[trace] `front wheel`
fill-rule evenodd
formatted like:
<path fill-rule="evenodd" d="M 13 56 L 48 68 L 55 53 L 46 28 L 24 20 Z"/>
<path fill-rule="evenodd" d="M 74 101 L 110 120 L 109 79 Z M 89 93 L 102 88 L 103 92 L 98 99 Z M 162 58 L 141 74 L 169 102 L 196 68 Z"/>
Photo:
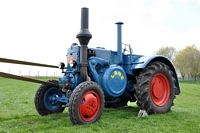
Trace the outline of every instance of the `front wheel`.
<path fill-rule="evenodd" d="M 95 122 L 100 119 L 101 116 L 103 111 L 104 105 L 104 94 L 101 88 L 97 83 L 90 81 L 85 81 L 77 86 L 73 92 L 70 98 L 69 103 L 69 108 L 68 108 L 70 119 L 71 120 L 73 124 L 79 125 L 92 123 Z"/>
<path fill-rule="evenodd" d="M 140 109 L 142 109 L 146 110 L 148 114 L 152 114 L 163 113 L 168 112 L 173 104 L 173 103 L 175 96 L 175 92 L 176 88 L 175 85 L 175 80 L 173 77 L 173 73 L 169 68 L 168 66 L 163 63 L 159 62 L 152 62 L 142 71 L 140 72 L 139 76 L 136 77 L 137 82 L 135 86 L 135 92 L 136 90 L 135 96 L 137 100 L 137 105 L 138 105 Z"/>
<path fill-rule="evenodd" d="M 57 98 L 62 96 L 62 93 L 59 88 L 56 87 L 48 84 L 44 84 L 40 85 L 40 86 L 36 92 L 34 100 L 35 106 L 38 113 L 43 116 L 54 113 L 60 113 L 64 111 L 65 107 L 62 107 L 62 103 L 61 103 L 56 100 Z M 54 80 L 49 80 L 46 82 L 55 83 L 53 84 L 58 84 L 58 81 Z"/>

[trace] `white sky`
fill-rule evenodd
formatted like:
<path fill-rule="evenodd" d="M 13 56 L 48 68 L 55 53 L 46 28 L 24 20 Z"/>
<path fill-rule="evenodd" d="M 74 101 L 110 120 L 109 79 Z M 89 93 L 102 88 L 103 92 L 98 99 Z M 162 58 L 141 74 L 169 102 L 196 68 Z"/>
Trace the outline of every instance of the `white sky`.
<path fill-rule="evenodd" d="M 116 50 L 117 43 L 116 22 L 120 21 L 124 23 L 122 27 L 122 42 L 124 43 L 131 44 L 134 54 L 151 55 L 156 51 L 163 46 L 173 46 L 178 50 L 194 43 L 200 49 L 200 0 L 103 0 L 99 1 L 91 0 L 70 0 L 72 1 L 64 0 L 2 0 L 0 2 L 0 57 L 49 64 L 56 65 L 61 61 L 66 63 L 66 56 L 67 48 L 74 42 L 78 43 L 76 36 L 80 30 L 80 23 L 81 7 L 89 7 L 89 30 L 93 36 L 89 43 L 88 47 L 96 47 L 100 46 L 112 50 Z M 47 70 L 46 68 L 41 68 L 0 63 L 0 71 L 10 72 L 14 74 L 19 74 L 19 69 L 21 75 L 28 75 L 28 71 L 31 70 L 31 74 L 37 74 L 40 69 L 40 75 L 45 75 Z M 56 73 L 60 73 L 60 70 L 54 69 L 48 69 L 48 73 Z"/>

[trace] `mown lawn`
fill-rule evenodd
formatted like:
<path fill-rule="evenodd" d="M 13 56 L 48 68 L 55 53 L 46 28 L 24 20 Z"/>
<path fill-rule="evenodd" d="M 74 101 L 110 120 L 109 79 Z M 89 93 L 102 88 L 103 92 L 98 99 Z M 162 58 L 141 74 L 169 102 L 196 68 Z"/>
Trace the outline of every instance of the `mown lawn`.
<path fill-rule="evenodd" d="M 35 132 L 56 133 L 91 133 L 95 132 L 110 133 L 148 133 L 146 132 L 155 133 L 159 133 L 165 132 L 170 133 L 174 132 L 187 133 L 195 132 L 193 133 L 200 133 L 200 84 L 180 83 L 181 89 L 181 95 L 176 97 L 175 101 L 175 105 L 169 113 L 157 115 L 151 115 L 147 117 L 142 117 L 138 118 L 137 115 L 139 110 L 135 104 L 136 103 L 129 103 L 129 106 L 125 108 L 111 109 L 105 109 L 101 118 L 98 122 L 91 124 L 78 126 L 72 125 L 68 115 L 67 107 L 63 113 L 59 114 L 55 114 L 43 117 L 39 115 L 35 109 L 34 102 L 34 98 L 35 92 L 39 84 L 31 83 L 9 79 L 4 78 L 0 78 L 0 133 L 10 133 L 14 132 L 19 133 Z"/>

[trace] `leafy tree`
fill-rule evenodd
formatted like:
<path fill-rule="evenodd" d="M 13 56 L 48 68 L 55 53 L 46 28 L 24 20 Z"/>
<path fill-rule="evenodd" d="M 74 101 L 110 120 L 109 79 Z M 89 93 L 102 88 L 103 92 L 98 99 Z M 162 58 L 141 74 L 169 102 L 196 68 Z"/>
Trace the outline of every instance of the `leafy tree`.
<path fill-rule="evenodd" d="M 179 51 L 175 58 L 174 63 L 176 67 L 180 72 L 183 78 L 184 78 L 186 74 L 190 76 L 194 79 L 195 82 L 198 75 L 199 77 L 200 73 L 200 52 L 196 47 L 195 45 L 190 45 L 192 46 L 188 46 L 184 49 Z"/>
<path fill-rule="evenodd" d="M 186 47 L 187 52 L 186 56 L 186 60 L 187 58 L 188 60 L 186 64 L 187 64 L 187 69 L 186 69 L 188 74 L 193 78 L 194 78 L 194 80 L 195 82 L 198 75 L 199 75 L 200 63 L 200 52 L 193 44 L 192 46 Z"/>
<path fill-rule="evenodd" d="M 161 47 L 156 53 L 156 54 L 165 56 L 171 61 L 173 61 L 175 57 L 176 53 L 176 51 L 174 47 L 170 47 L 166 46 L 167 47 Z"/>
<path fill-rule="evenodd" d="M 186 55 L 184 50 L 180 50 L 177 54 L 174 60 L 174 64 L 175 66 L 179 71 L 183 79 L 184 80 L 186 73 L 186 66 L 185 55 Z"/>

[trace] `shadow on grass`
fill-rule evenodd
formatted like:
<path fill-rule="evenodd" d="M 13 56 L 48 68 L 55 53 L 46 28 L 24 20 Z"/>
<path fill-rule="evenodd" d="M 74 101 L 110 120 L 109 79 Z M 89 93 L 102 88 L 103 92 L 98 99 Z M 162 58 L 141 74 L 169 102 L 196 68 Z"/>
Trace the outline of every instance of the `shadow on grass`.
<path fill-rule="evenodd" d="M 119 119 L 130 119 L 134 117 L 134 118 L 137 117 L 139 110 L 139 108 L 138 107 L 128 106 L 127 107 L 113 108 L 105 108 L 103 113 L 102 117 L 106 119 L 113 119 L 113 120 L 121 118 Z"/>
<path fill-rule="evenodd" d="M 73 125 L 70 120 L 69 113 L 68 115 L 67 109 L 62 113 L 56 114 L 52 114 L 47 116 L 33 115 L 27 115 L 22 117 L 21 120 L 24 119 L 23 121 L 27 124 L 29 125 L 46 124 L 50 123 L 55 126 L 59 123 L 59 127 L 72 127 Z M 126 106 L 128 107 L 112 108 L 104 108 L 101 118 L 102 121 L 107 121 L 107 119 L 114 120 L 119 118 L 122 119 L 127 119 L 136 118 L 139 111 L 139 109 L 138 107 Z M 98 124 L 97 122 L 96 124 Z"/>
<path fill-rule="evenodd" d="M 67 109 L 64 109 L 66 110 L 62 113 L 56 114 L 52 114 L 45 116 L 41 116 L 38 114 L 37 113 L 33 114 L 28 114 L 20 115 L 18 114 L 10 116 L 12 117 L 6 118 L 0 118 L 1 121 L 7 122 L 18 121 L 18 122 L 21 121 L 31 125 L 35 123 L 45 124 L 51 122 L 57 121 L 62 121 L 64 124 L 64 126 L 72 126 Z M 138 118 L 137 116 L 140 109 L 138 107 L 128 106 L 127 107 L 113 108 L 104 108 L 102 115 L 102 119 L 114 119 L 112 120 L 119 119 L 125 119 Z M 178 118 L 185 117 L 196 117 L 200 115 L 194 116 L 190 113 L 185 111 L 175 110 L 173 110 L 169 112 L 168 113 L 155 115 L 149 115 L 155 117 L 160 117 L 162 114 L 163 116 L 165 115 L 168 117 Z"/>
<path fill-rule="evenodd" d="M 68 123 L 67 121 L 70 121 L 69 115 L 67 109 L 67 107 L 63 113 L 56 114 L 52 114 L 45 116 L 41 116 L 38 114 L 37 113 L 33 114 L 15 114 L 9 117 L 0 117 L 0 120 L 5 121 L 3 122 L 10 121 L 28 121 L 26 122 L 33 121 L 37 122 L 36 121 L 40 123 L 49 123 L 49 121 L 57 121 L 64 118 L 64 120 Z M 130 117 L 130 115 L 137 116 L 138 112 L 139 112 L 139 108 L 138 107 L 128 106 L 127 107 L 111 108 L 104 108 L 102 116 L 106 116 L 106 117 L 110 115 L 115 118 L 116 117 L 122 116 L 126 117 Z M 30 122 L 31 125 L 34 122 Z"/>
<path fill-rule="evenodd" d="M 72 124 L 68 115 L 67 108 L 63 113 L 57 114 L 53 114 L 46 116 L 41 116 L 38 114 L 22 115 L 18 115 L 14 118 L 4 119 L 3 123 L 0 124 L 0 127 L 3 127 L 3 131 L 7 131 L 14 132 L 14 131 L 21 132 L 20 128 L 25 132 L 49 131 L 56 131 L 54 130 L 73 132 L 78 131 L 80 132 L 84 130 L 87 131 L 94 131 L 98 132 L 102 131 L 106 131 L 112 127 L 112 130 L 121 130 L 125 131 L 125 129 L 130 132 L 130 129 L 135 129 L 136 127 L 142 129 L 145 124 L 147 129 L 151 129 L 157 127 L 162 128 L 163 131 L 171 128 L 175 131 L 182 128 L 186 131 L 193 131 L 191 130 L 198 131 L 199 129 L 198 124 L 199 120 L 198 118 L 199 114 L 191 114 L 190 112 L 181 110 L 173 110 L 165 114 L 151 115 L 147 117 L 136 117 L 139 111 L 139 107 L 126 106 L 128 107 L 114 108 L 105 108 L 102 115 L 100 120 L 95 123 L 78 126 Z"/>
<path fill-rule="evenodd" d="M 120 111 L 125 112 L 131 112 L 135 114 L 136 113 L 137 114 L 139 110 L 139 108 L 137 107 L 130 106 L 126 106 L 126 107 L 112 108 L 104 108 L 104 112 L 109 112 L 107 113 L 112 112 Z"/>

